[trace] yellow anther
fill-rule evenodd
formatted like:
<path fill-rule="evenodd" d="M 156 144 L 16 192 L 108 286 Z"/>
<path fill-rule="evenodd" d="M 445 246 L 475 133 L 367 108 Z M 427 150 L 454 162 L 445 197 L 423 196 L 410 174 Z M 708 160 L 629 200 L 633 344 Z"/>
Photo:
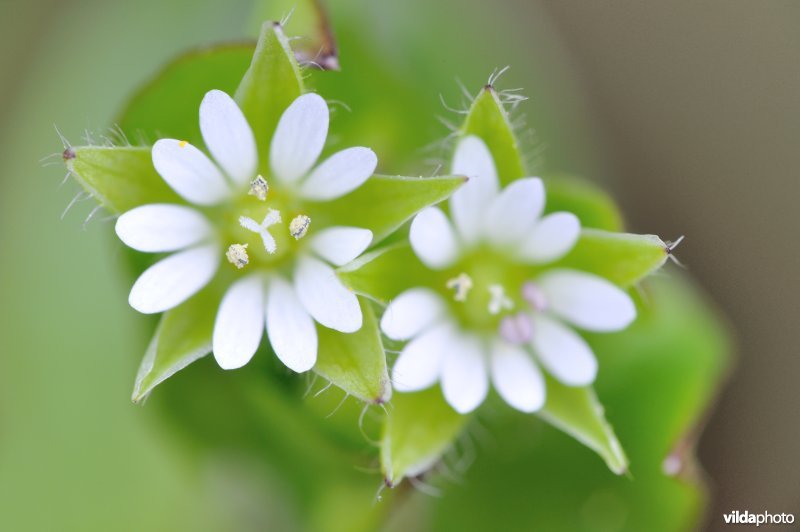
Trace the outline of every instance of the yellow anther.
<path fill-rule="evenodd" d="M 241 269 L 249 263 L 249 257 L 246 249 L 249 244 L 231 244 L 226 253 L 226 257 L 229 262 L 234 265 L 237 269 Z"/>
<path fill-rule="evenodd" d="M 180 140 L 182 141 L 179 141 L 179 146 L 180 148 L 184 148 L 188 145 L 188 141 L 184 140 Z"/>
<path fill-rule="evenodd" d="M 311 221 L 310 217 L 301 214 L 295 217 L 290 223 L 289 230 L 291 235 L 297 240 L 303 238 L 306 234 Z"/>

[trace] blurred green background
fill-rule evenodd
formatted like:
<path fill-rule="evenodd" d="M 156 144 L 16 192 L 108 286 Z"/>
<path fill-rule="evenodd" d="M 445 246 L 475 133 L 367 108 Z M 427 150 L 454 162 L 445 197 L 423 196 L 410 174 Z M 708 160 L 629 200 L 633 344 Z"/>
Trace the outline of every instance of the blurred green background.
<path fill-rule="evenodd" d="M 686 233 L 679 256 L 731 320 L 739 348 L 738 365 L 700 441 L 700 456 L 711 482 L 713 498 L 707 528 L 722 529 L 721 513 L 733 510 L 800 512 L 798 351 L 792 334 L 800 302 L 798 227 L 792 216 L 800 191 L 794 145 L 800 137 L 800 5 L 790 1 L 612 2 L 446 1 L 331 2 L 334 26 L 351 32 L 342 36 L 342 75 L 347 74 L 348 56 L 367 44 L 387 71 L 414 90 L 431 94 L 426 107 L 403 130 L 415 159 L 438 155 L 425 147 L 448 132 L 430 113 L 457 120 L 439 101 L 439 93 L 452 107 L 461 107 L 457 78 L 474 91 L 494 68 L 512 64 L 501 86 L 522 87 L 531 100 L 521 105 L 536 133 L 531 156 L 543 153 L 548 167 L 583 174 L 610 187 L 627 216 L 630 230 L 673 238 Z M 124 258 L 101 214 L 84 226 L 92 201 L 80 202 L 60 218 L 78 188 L 71 182 L 58 186 L 64 174 L 59 158 L 41 159 L 61 150 L 54 124 L 76 144 L 85 132 L 102 133 L 133 90 L 177 54 L 189 47 L 254 36 L 253 2 L 172 1 L 109 2 L 68 0 L 0 1 L 0 250 L 0 530 L 123 530 L 230 529 L 230 523 L 282 513 L 281 494 L 237 463 L 202 463 L 170 434 L 171 430 L 150 408 L 131 405 L 129 395 L 135 370 L 146 343 L 146 323 L 128 307 Z M 370 72 L 356 72 L 366 93 L 352 99 L 381 97 L 370 92 Z M 405 172 L 407 161 L 388 160 L 386 171 Z M 443 499 L 440 521 L 454 503 L 469 498 Z M 230 468 L 241 468 L 236 484 L 225 484 Z M 604 530 L 620 529 L 612 514 Z M 614 507 L 601 494 L 594 506 Z M 272 494 L 267 502 L 251 494 L 263 491 Z M 525 482 L 514 479 L 523 500 Z"/>

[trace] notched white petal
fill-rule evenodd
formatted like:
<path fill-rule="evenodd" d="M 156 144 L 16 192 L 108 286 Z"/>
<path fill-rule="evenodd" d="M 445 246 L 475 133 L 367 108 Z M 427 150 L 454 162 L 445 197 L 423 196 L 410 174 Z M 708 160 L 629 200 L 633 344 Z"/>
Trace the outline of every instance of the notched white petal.
<path fill-rule="evenodd" d="M 371 149 L 363 147 L 354 147 L 337 152 L 320 164 L 301 185 L 300 192 L 303 197 L 310 200 L 325 201 L 340 197 L 360 187 L 374 172 L 377 165 L 377 157 Z"/>
<path fill-rule="evenodd" d="M 383 333 L 388 337 L 394 340 L 406 340 L 415 336 L 428 327 L 432 326 L 440 318 L 445 315 L 446 309 L 444 301 L 434 291 L 424 288 L 412 288 L 400 294 L 389 303 L 385 310 L 380 323 Z"/>
<path fill-rule="evenodd" d="M 256 274 L 238 280 L 227 290 L 220 304 L 214 326 L 212 343 L 214 357 L 222 369 L 236 369 L 246 365 L 257 351 L 263 335 L 264 325 L 264 285 L 260 275 Z"/>
<path fill-rule="evenodd" d="M 499 181 L 492 156 L 484 142 L 477 136 L 467 136 L 460 141 L 455 151 L 452 166 L 452 173 L 458 175 L 466 175 L 470 180 L 454 192 L 450 199 L 451 214 L 456 228 L 463 241 L 468 244 L 473 244 L 481 238 L 487 208 L 497 195 L 499 187 Z"/>
<path fill-rule="evenodd" d="M 394 389 L 400 392 L 410 392 L 422 390 L 431 386 L 439 379 L 444 358 L 452 347 L 454 332 L 450 324 L 440 324 L 412 339 L 402 350 L 392 370 L 392 380 Z"/>
<path fill-rule="evenodd" d="M 273 137 L 270 150 L 270 161 L 275 177 L 287 183 L 295 182 L 308 173 L 322 151 L 327 135 L 329 123 L 329 111 L 326 103 L 318 94 L 308 93 L 296 98 L 281 116 Z"/>
<path fill-rule="evenodd" d="M 486 238 L 494 245 L 503 246 L 520 242 L 531 231 L 544 208 L 545 198 L 544 186 L 539 178 L 525 178 L 514 181 L 501 191 L 489 206 L 486 214 L 485 229 Z"/>
<path fill-rule="evenodd" d="M 419 259 L 428 267 L 434 269 L 443 269 L 451 265 L 458 258 L 459 248 L 453 228 L 444 213 L 436 207 L 429 207 L 419 212 L 413 220 L 410 229 L 409 239 L 413 250 Z"/>
<path fill-rule="evenodd" d="M 518 255 L 522 261 L 534 264 L 541 264 L 555 261 L 567 254 L 574 246 L 580 235 L 580 222 L 574 214 L 566 212 L 558 212 L 547 215 L 538 222 L 523 240 L 518 249 Z"/>
<path fill-rule="evenodd" d="M 312 368 L 316 362 L 318 349 L 318 340 L 317 333 L 313 320 L 303 307 L 291 285 L 281 278 L 274 278 L 270 283 L 266 316 L 266 328 L 273 349 L 280 360 L 290 369 L 296 372 L 305 372 Z"/>
<path fill-rule="evenodd" d="M 636 318 L 636 308 L 630 296 L 624 291 L 606 279 L 580 271 L 560 269 L 550 271 L 538 278 L 537 283 L 547 300 L 549 311 L 585 330 L 601 332 L 617 331 L 626 328 Z"/>
<path fill-rule="evenodd" d="M 534 334 L 532 342 L 532 346 L 541 363 L 553 376 L 566 385 L 571 386 L 584 386 L 592 383 L 595 379 L 598 368 L 596 359 L 591 349 L 583 338 L 566 326 L 551 318 L 538 313 L 534 318 Z"/>
<path fill-rule="evenodd" d="M 189 202 L 199 205 L 213 205 L 219 203 L 230 195 L 231 190 L 223 175 L 213 162 L 202 152 L 192 145 L 185 142 L 172 139 L 161 139 L 156 142 L 152 149 L 152 158 L 155 169 L 172 189 Z"/>
<path fill-rule="evenodd" d="M 216 161 L 235 184 L 244 185 L 254 178 L 257 166 L 257 153 L 254 135 L 243 113 L 233 99 L 223 91 L 217 90 L 208 91 L 200 104 L 200 129 L 207 148 Z"/>
<path fill-rule="evenodd" d="M 311 238 L 311 248 L 320 257 L 336 266 L 341 266 L 350 262 L 358 257 L 368 248 L 372 241 L 373 235 L 370 230 L 361 228 L 340 226 L 327 228 L 316 233 Z"/>
<path fill-rule="evenodd" d="M 460 335 L 449 349 L 444 361 L 441 379 L 442 391 L 447 402 L 459 413 L 466 414 L 478 407 L 484 400 L 488 392 L 488 379 L 485 356 L 482 345 L 478 339 L 470 336 Z"/>
<path fill-rule="evenodd" d="M 493 384 L 499 395 L 512 407 L 523 412 L 529 413 L 537 411 L 544 406 L 546 394 L 545 381 L 540 371 L 529 354 L 519 347 L 497 342 L 493 348 L 491 358 L 491 375 Z"/>
<path fill-rule="evenodd" d="M 129 304 L 136 310 L 145 314 L 159 313 L 177 306 L 202 289 L 213 277 L 218 267 L 221 253 L 217 245 L 206 245 L 188 249 L 174 254 L 158 262 L 143 272 L 134 284 L 129 295 Z"/>
<path fill-rule="evenodd" d="M 115 226 L 116 234 L 128 247 L 145 252 L 163 252 L 179 250 L 199 243 L 211 237 L 213 233 L 213 228 L 206 218 L 194 209 L 180 205 L 164 204 L 150 204 L 137 207 L 123 214 L 118 218 Z"/>
<path fill-rule="evenodd" d="M 356 295 L 345 287 L 338 278 L 334 270 L 326 264 L 316 259 L 308 257 L 298 259 L 294 281 L 297 294 L 304 307 L 316 321 L 326 327 L 346 333 L 351 333 L 360 329 L 362 325 L 362 315 L 359 303 Z"/>

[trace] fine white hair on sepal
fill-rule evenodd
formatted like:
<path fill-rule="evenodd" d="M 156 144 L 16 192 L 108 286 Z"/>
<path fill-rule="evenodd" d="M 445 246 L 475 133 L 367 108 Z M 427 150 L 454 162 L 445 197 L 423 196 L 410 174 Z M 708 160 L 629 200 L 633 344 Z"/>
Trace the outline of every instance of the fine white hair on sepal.
<path fill-rule="evenodd" d="M 510 65 L 494 70 L 488 79 L 487 85 L 494 87 L 499 78 L 506 72 L 510 69 Z"/>
<path fill-rule="evenodd" d="M 448 105 L 443 95 L 440 93 L 439 95 L 440 101 L 446 110 L 460 115 L 466 115 L 470 112 L 468 107 L 461 109 L 457 109 L 452 107 Z"/>
<path fill-rule="evenodd" d="M 63 149 L 66 150 L 73 147 L 69 141 L 66 137 L 60 130 L 56 124 L 52 124 L 62 144 Z"/>
<path fill-rule="evenodd" d="M 85 219 L 82 225 L 82 230 L 86 230 L 89 222 L 94 218 L 97 213 L 103 209 L 103 204 L 98 204 L 91 210 Z"/>
<path fill-rule="evenodd" d="M 686 267 L 683 263 L 679 261 L 677 257 L 675 256 L 674 251 L 681 243 L 684 239 L 686 235 L 682 235 L 674 241 L 669 241 L 665 242 L 666 246 L 666 252 L 670 260 L 680 267 L 686 269 Z"/>
<path fill-rule="evenodd" d="M 345 394 L 343 398 L 331 412 L 325 416 L 325 420 L 331 417 L 338 412 L 345 402 L 350 396 L 349 392 L 345 392 Z"/>
<path fill-rule="evenodd" d="M 60 219 L 63 220 L 71 208 L 78 203 L 85 201 L 91 197 L 90 193 L 83 191 L 79 191 L 73 198 L 69 203 L 62 213 Z"/>

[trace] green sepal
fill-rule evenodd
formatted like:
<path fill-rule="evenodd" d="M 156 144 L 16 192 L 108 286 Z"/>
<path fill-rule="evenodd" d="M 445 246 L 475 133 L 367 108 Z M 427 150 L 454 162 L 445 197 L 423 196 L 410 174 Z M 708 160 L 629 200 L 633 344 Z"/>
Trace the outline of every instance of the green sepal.
<path fill-rule="evenodd" d="M 391 398 L 391 389 L 383 346 L 377 320 L 371 305 L 367 301 L 359 299 L 364 321 L 362 327 L 354 333 L 346 334 L 317 325 L 319 340 L 318 356 L 314 371 L 351 395 L 365 402 L 383 404 Z"/>
<path fill-rule="evenodd" d="M 133 402 L 140 402 L 158 385 L 193 362 L 210 353 L 212 349 L 212 335 L 217 308 L 221 298 L 219 288 L 212 284 L 179 306 L 163 314 L 139 368 L 135 381 L 132 397 Z"/>
<path fill-rule="evenodd" d="M 569 253 L 553 266 L 572 268 L 601 276 L 622 287 L 628 287 L 638 282 L 661 267 L 669 255 L 669 247 L 656 235 L 641 235 L 611 232 L 593 229 L 583 229 L 577 243 Z"/>
<path fill-rule="evenodd" d="M 390 411 L 385 419 L 382 433 L 380 454 L 382 471 L 387 485 L 392 486 L 397 485 L 405 476 L 415 476 L 431 468 L 451 446 L 464 427 L 469 417 L 455 412 L 442 396 L 439 385 L 420 392 L 395 394 Z"/>
<path fill-rule="evenodd" d="M 361 256 L 352 262 L 338 269 L 337 273 L 340 279 L 348 288 L 360 295 L 368 297 L 384 305 L 403 291 L 412 286 L 418 286 L 425 283 L 420 281 L 429 278 L 434 279 L 434 274 L 420 262 L 407 242 L 401 242 L 384 246 Z"/>
<path fill-rule="evenodd" d="M 131 147 L 116 147 L 83 146 L 68 148 L 63 157 L 68 170 L 85 190 L 107 209 L 113 213 L 119 214 L 143 204 L 164 202 L 169 203 L 182 202 L 178 195 L 167 185 L 156 171 L 153 165 L 149 148 Z"/>
<path fill-rule="evenodd" d="M 599 454 L 606 463 L 610 470 L 617 474 L 626 473 L 628 466 L 628 460 L 612 428 L 605 418 L 604 410 L 592 387 L 567 387 L 546 374 L 547 397 L 545 406 L 536 414 L 554 426 L 570 435 Z"/>
<path fill-rule="evenodd" d="M 375 175 L 368 179 L 362 186 L 350 193 L 333 201 L 313 204 L 313 212 L 327 223 L 371 229 L 373 235 L 373 243 L 379 242 L 424 208 L 437 203 L 449 197 L 466 179 L 459 176 L 433 177 L 425 178 Z"/>
<path fill-rule="evenodd" d="M 501 185 L 504 186 L 516 179 L 527 175 L 519 146 L 507 113 L 494 88 L 487 85 L 473 101 L 461 130 L 461 135 L 475 135 L 479 137 L 485 142 L 493 157 Z"/>
<path fill-rule="evenodd" d="M 602 188 L 587 180 L 570 176 L 556 175 L 546 175 L 542 177 L 545 185 L 546 195 L 545 213 L 561 211 L 573 212 L 579 219 L 582 227 L 601 229 L 609 231 L 621 231 L 624 225 L 622 216 L 614 201 Z"/>
<path fill-rule="evenodd" d="M 283 112 L 304 90 L 301 72 L 288 40 L 278 22 L 267 22 L 262 25 L 259 39 L 249 67 L 236 90 L 235 99 L 245 115 L 256 137 L 261 172 L 267 175 L 269 170 L 269 155 L 271 139 Z"/>

